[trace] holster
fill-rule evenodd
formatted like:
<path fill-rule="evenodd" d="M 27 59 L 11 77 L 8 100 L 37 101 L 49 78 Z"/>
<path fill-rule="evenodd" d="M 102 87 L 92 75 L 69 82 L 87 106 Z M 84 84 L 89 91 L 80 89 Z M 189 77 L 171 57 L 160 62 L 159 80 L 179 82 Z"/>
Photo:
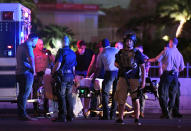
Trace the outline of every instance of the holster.
<path fill-rule="evenodd" d="M 62 78 L 62 74 L 58 72 L 55 72 L 52 76 L 53 80 L 51 84 L 52 86 L 53 95 L 56 95 L 57 96 L 61 89 Z"/>

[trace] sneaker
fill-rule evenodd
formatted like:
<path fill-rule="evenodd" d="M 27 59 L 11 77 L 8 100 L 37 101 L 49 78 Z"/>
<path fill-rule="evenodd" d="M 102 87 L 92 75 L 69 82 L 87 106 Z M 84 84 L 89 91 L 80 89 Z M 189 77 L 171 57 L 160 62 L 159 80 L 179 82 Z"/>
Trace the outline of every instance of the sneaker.
<path fill-rule="evenodd" d="M 171 115 L 175 118 L 182 118 L 184 116 L 182 114 L 178 113 Z"/>
<path fill-rule="evenodd" d="M 124 124 L 124 121 L 121 119 L 117 119 L 115 122 L 115 123 L 120 124 Z"/>
<path fill-rule="evenodd" d="M 72 117 L 68 117 L 66 118 L 67 122 L 71 122 L 75 119 Z"/>
<path fill-rule="evenodd" d="M 143 124 L 138 120 L 140 119 L 135 119 L 134 121 L 136 125 L 141 126 Z"/>

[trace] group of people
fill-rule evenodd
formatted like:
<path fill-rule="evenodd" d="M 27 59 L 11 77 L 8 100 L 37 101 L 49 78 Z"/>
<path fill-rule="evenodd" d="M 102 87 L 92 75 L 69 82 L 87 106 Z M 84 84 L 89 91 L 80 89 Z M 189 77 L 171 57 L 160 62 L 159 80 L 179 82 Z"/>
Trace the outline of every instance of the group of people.
<path fill-rule="evenodd" d="M 18 46 L 16 55 L 17 63 L 16 73 L 17 75 L 17 81 L 19 84 L 18 107 L 18 115 L 20 120 L 34 120 L 34 118 L 29 117 L 26 111 L 26 105 L 27 99 L 33 86 L 34 95 L 36 93 L 34 77 L 36 77 L 36 82 L 39 86 L 39 82 L 46 68 L 51 68 L 51 72 L 52 76 L 59 73 L 60 75 L 61 82 L 56 94 L 58 105 L 58 117 L 52 121 L 63 122 L 72 121 L 74 116 L 73 113 L 72 90 L 75 78 L 79 76 L 82 78 L 91 77 L 91 85 L 94 85 L 95 79 L 99 78 L 103 79 L 101 90 L 101 100 L 103 115 L 100 119 L 103 120 L 115 119 L 117 123 L 123 123 L 125 104 L 129 93 L 131 97 L 134 111 L 135 122 L 137 125 L 141 125 L 138 117 L 144 117 L 144 99 L 139 91 L 145 87 L 145 80 L 148 75 L 150 63 L 158 61 L 162 68 L 163 72 L 160 79 L 159 88 L 159 102 L 162 110 L 162 114 L 161 118 L 171 118 L 171 114 L 175 117 L 181 116 L 178 109 L 179 105 L 180 88 L 178 82 L 178 73 L 184 69 L 184 62 L 182 56 L 176 47 L 179 41 L 175 38 L 169 41 L 169 46 L 160 53 L 156 58 L 150 59 L 143 53 L 143 47 L 138 45 L 135 49 L 136 40 L 136 36 L 133 32 L 125 35 L 123 42 L 116 42 L 115 47 L 111 47 L 108 39 L 104 39 L 98 43 L 96 47 L 100 50 L 95 54 L 89 49 L 87 49 L 85 41 L 81 40 L 77 41 L 77 46 L 78 50 L 75 52 L 70 49 L 70 40 L 66 35 L 62 40 L 62 47 L 58 50 L 57 54 L 54 58 L 49 51 L 44 51 L 43 48 L 40 48 L 41 51 L 45 52 L 46 60 L 40 59 L 34 54 L 40 54 L 36 50 L 44 43 L 34 34 L 30 34 L 26 42 Z M 97 99 L 95 95 L 91 98 L 85 98 L 83 101 L 83 112 L 86 113 L 89 109 L 96 110 L 97 106 Z M 112 98 L 111 107 L 108 106 L 110 97 Z M 38 111 L 38 106 L 34 103 L 35 111 Z M 94 116 L 94 112 L 90 112 L 90 116 Z M 119 113 L 117 117 L 116 113 L 117 109 Z M 40 64 L 46 65 L 44 67 Z M 93 91 L 92 87 L 89 88 Z M 37 67 L 43 67 L 40 69 Z M 33 50 L 36 45 L 36 48 Z M 44 105 L 47 107 L 47 104 Z M 47 103 L 46 99 L 45 103 Z"/>

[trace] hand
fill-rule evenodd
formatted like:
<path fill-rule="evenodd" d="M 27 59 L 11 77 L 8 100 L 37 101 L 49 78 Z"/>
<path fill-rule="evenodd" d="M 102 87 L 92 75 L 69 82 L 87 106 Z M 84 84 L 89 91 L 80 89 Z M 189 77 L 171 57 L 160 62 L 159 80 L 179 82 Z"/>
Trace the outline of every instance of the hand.
<path fill-rule="evenodd" d="M 145 88 L 145 83 L 144 81 L 141 85 L 141 89 Z"/>
<path fill-rule="evenodd" d="M 51 53 L 51 51 L 47 50 L 46 51 L 45 49 L 45 53 L 49 56 L 53 55 Z"/>
<path fill-rule="evenodd" d="M 30 68 L 29 70 L 33 75 L 37 72 L 34 72 L 33 68 Z"/>

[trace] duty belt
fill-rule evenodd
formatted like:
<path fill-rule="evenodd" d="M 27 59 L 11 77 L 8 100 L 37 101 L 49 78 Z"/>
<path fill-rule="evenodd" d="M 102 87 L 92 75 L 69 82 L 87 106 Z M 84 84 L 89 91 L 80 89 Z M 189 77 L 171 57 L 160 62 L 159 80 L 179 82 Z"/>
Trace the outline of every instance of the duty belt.
<path fill-rule="evenodd" d="M 62 71 L 63 75 L 65 73 L 72 73 L 72 71 L 70 70 L 64 70 Z"/>
<path fill-rule="evenodd" d="M 164 73 L 171 75 L 177 75 L 179 73 L 174 70 L 169 70 L 171 71 L 164 71 Z"/>

